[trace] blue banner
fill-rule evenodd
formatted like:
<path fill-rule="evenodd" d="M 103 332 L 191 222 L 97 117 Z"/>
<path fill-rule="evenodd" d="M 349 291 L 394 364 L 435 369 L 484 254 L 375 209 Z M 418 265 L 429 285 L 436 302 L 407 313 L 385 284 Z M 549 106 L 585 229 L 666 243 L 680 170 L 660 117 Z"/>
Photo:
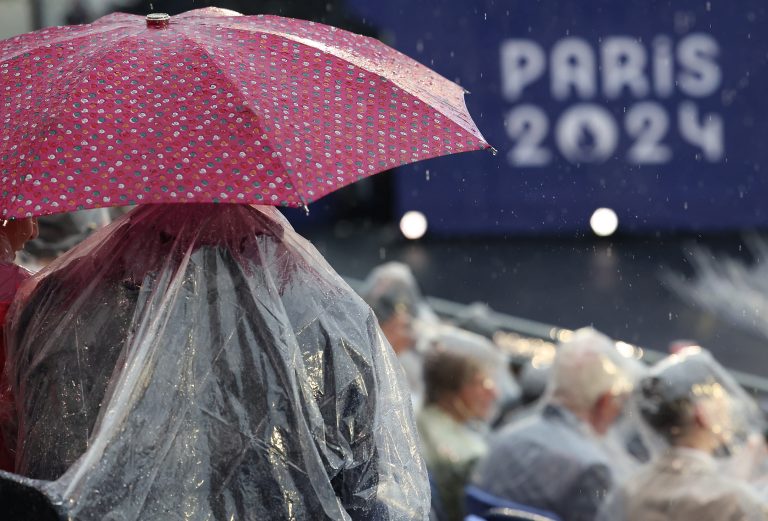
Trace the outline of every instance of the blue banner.
<path fill-rule="evenodd" d="M 467 106 L 488 141 L 500 151 L 497 156 L 481 153 L 461 154 L 401 168 L 398 177 L 398 211 L 421 210 L 427 217 L 431 230 L 440 233 L 497 234 L 520 233 L 576 233 L 589 231 L 589 219 L 596 208 L 607 207 L 617 212 L 621 231 L 642 232 L 661 230 L 719 230 L 764 227 L 768 222 L 766 173 L 768 154 L 768 68 L 768 19 L 765 0 L 723 1 L 559 0 L 390 0 L 383 2 L 348 0 L 349 7 L 373 26 L 391 45 L 467 88 Z"/>

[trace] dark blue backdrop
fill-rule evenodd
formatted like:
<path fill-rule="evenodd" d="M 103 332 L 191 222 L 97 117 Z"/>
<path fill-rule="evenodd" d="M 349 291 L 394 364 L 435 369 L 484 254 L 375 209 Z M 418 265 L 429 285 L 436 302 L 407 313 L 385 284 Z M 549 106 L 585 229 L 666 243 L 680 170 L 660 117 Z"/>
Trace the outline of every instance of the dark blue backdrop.
<path fill-rule="evenodd" d="M 623 231 L 740 229 L 768 225 L 766 172 L 768 153 L 766 112 L 768 37 L 765 0 L 673 0 L 541 0 L 347 0 L 348 7 L 378 29 L 388 43 L 469 89 L 466 103 L 486 138 L 500 151 L 497 156 L 478 152 L 446 157 L 401 168 L 396 180 L 398 212 L 415 209 L 426 213 L 432 231 L 440 233 L 575 233 L 588 230 L 588 220 L 594 209 L 605 206 L 616 210 Z M 576 87 L 565 78 L 576 76 Z"/>

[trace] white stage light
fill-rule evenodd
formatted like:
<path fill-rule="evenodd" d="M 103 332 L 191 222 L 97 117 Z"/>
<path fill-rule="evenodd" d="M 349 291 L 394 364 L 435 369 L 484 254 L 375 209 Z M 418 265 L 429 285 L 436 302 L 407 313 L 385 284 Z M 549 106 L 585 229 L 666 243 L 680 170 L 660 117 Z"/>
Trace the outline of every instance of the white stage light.
<path fill-rule="evenodd" d="M 604 237 L 612 235 L 616 230 L 618 226 L 618 218 L 616 213 L 612 210 L 608 208 L 598 208 L 592 215 L 590 219 L 590 225 L 594 233 L 598 236 Z"/>
<path fill-rule="evenodd" d="M 403 215 L 400 221 L 400 229 L 403 235 L 407 238 L 413 240 L 421 238 L 426 233 L 428 226 L 426 217 L 421 212 L 415 211 L 409 211 Z"/>

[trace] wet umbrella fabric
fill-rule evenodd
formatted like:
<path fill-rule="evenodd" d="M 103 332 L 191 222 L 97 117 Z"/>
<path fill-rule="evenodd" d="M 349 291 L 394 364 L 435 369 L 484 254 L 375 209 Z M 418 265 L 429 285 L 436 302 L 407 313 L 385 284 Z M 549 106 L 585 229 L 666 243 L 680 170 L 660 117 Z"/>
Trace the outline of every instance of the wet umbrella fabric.
<path fill-rule="evenodd" d="M 368 307 L 272 207 L 209 205 L 143 205 L 96 233 L 24 284 L 9 315 L 7 382 L 15 393 L 18 419 L 17 476 L 0 475 L 0 500 L 11 484 L 43 491 L 67 519 L 145 521 L 182 518 L 190 520 L 426 519 L 429 507 L 428 487 L 402 371 Z"/>
<path fill-rule="evenodd" d="M 242 16 L 232 11 L 206 7 L 175 16 L 167 23 L 127 14 L 110 14 L 89 25 L 48 28 L 0 42 L 0 182 L 0 205 L 2 218 L 49 214 L 93 207 L 165 202 L 227 202 L 301 206 L 354 181 L 398 165 L 447 154 L 489 148 L 466 110 L 463 88 L 376 40 L 317 23 L 272 16 Z"/>

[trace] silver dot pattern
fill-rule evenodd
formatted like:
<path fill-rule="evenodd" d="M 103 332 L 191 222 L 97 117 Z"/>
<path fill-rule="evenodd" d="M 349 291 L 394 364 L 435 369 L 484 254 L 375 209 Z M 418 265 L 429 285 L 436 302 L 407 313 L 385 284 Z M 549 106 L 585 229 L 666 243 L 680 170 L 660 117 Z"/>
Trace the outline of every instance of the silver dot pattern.
<path fill-rule="evenodd" d="M 207 7 L 173 17 L 166 28 L 148 27 L 143 16 L 111 14 L 89 25 L 48 28 L 0 42 L 0 169 L 2 218 L 13 218 L 116 205 L 171 202 L 229 202 L 301 206 L 354 181 L 395 166 L 446 154 L 489 148 L 464 106 L 464 89 L 378 41 L 321 24 L 271 16 L 241 16 L 230 11 Z"/>

